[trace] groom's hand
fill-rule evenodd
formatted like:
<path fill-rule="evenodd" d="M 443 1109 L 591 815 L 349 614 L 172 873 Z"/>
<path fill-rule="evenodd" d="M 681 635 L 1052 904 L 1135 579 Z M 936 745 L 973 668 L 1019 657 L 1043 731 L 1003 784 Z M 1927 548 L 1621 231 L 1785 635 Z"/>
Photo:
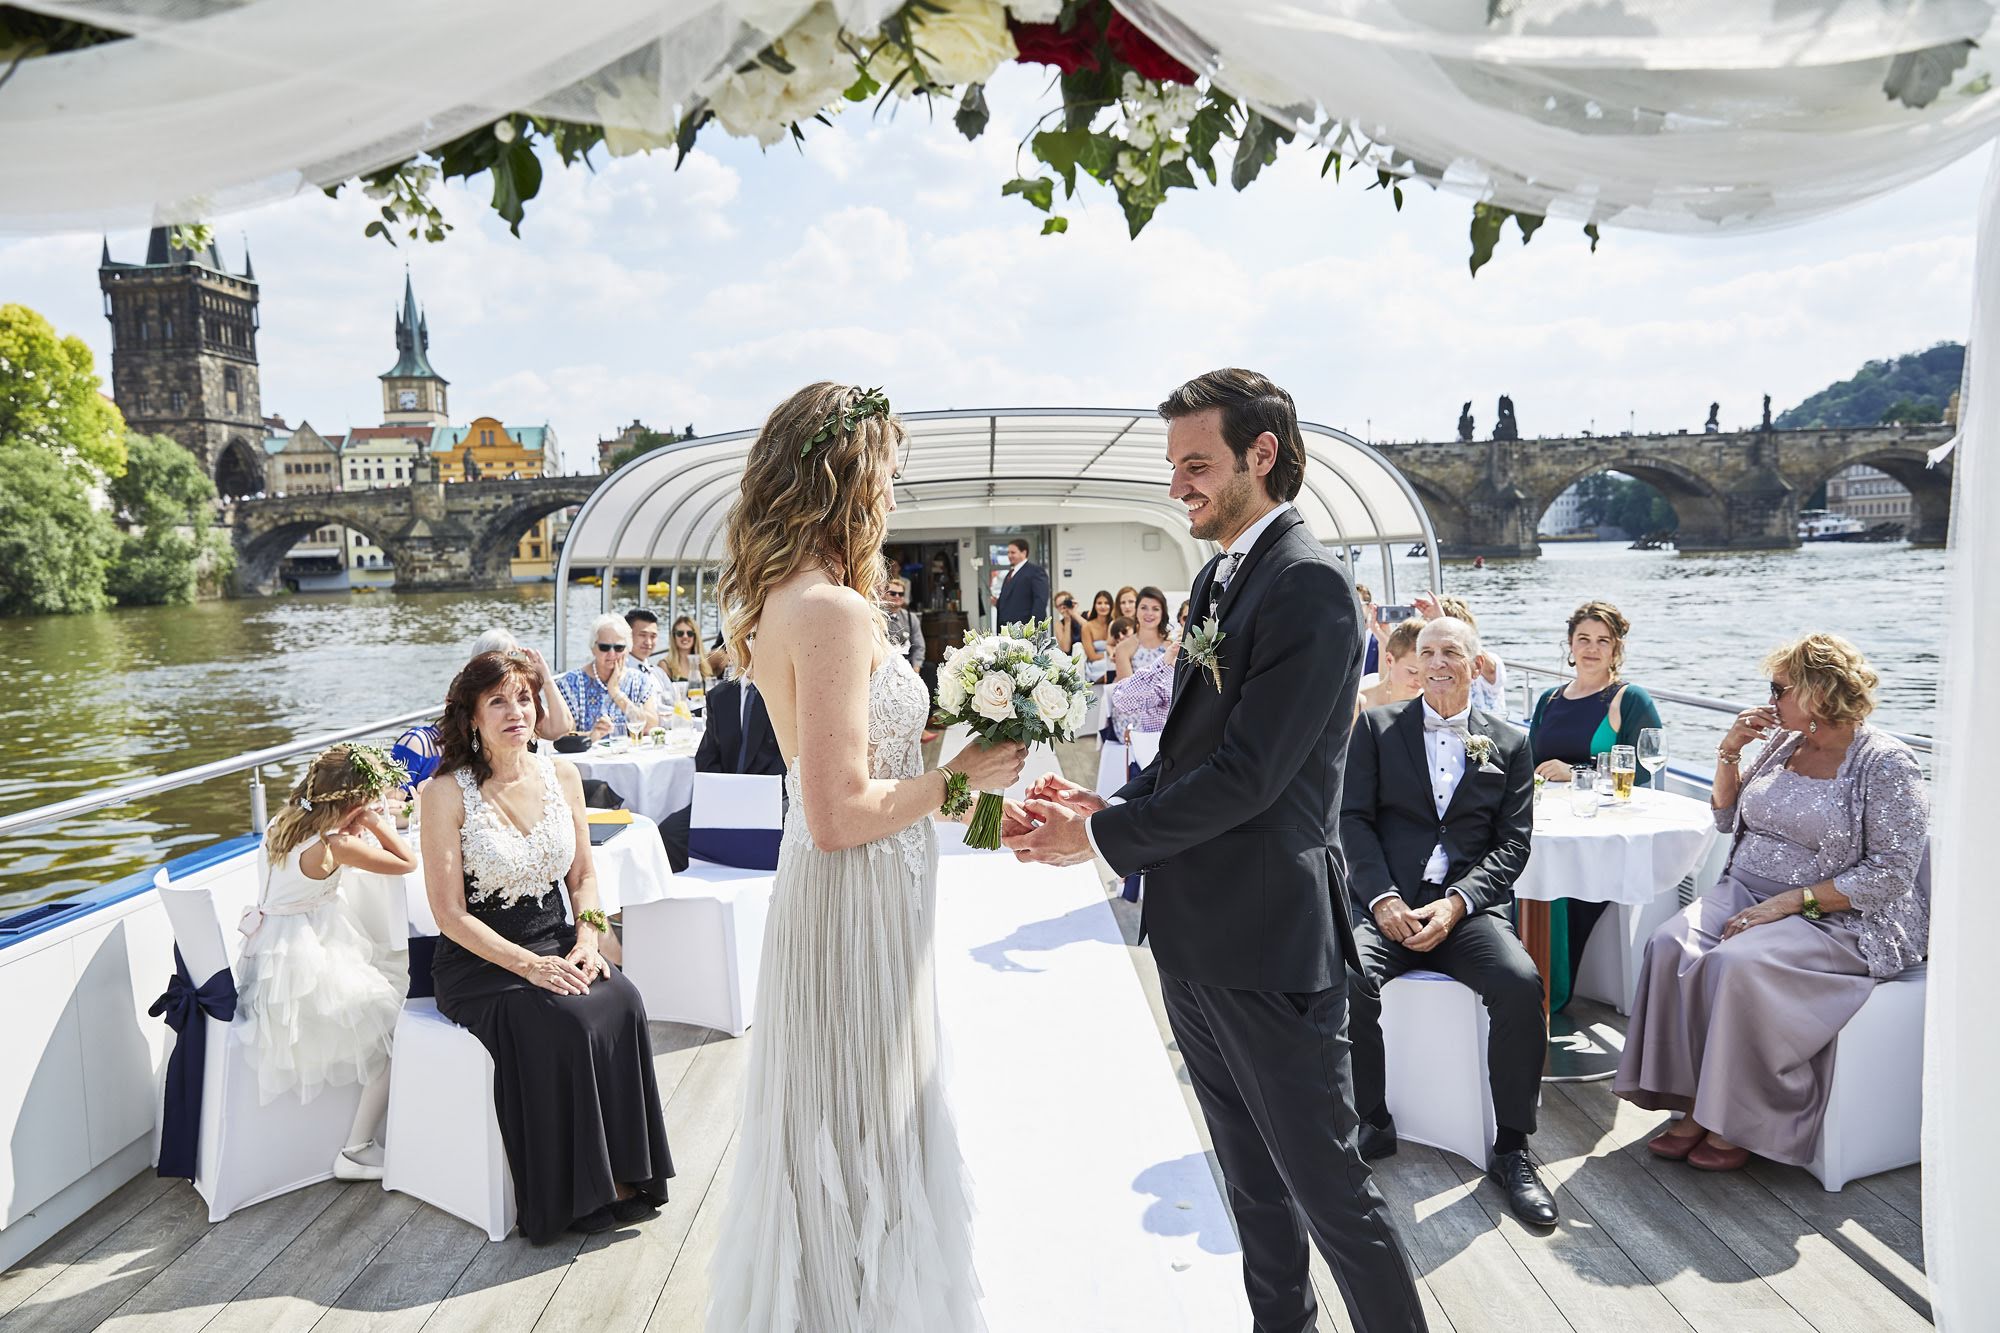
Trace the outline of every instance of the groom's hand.
<path fill-rule="evenodd" d="M 1092 860 L 1093 853 L 1085 828 L 1088 815 L 1067 805 L 1045 800 L 1029 799 L 1025 811 L 1040 826 L 1018 837 L 1006 840 L 1006 845 L 1014 850 L 1019 861 L 1062 866 L 1079 864 Z"/>
<path fill-rule="evenodd" d="M 1003 800 L 1002 829 L 1003 846 L 1013 846 L 1010 841 L 1032 831 L 1038 826 L 1021 804 L 1011 799 Z"/>
<path fill-rule="evenodd" d="M 1035 779 L 1027 789 L 1026 795 L 1030 802 L 1038 801 L 1063 805 L 1083 815 L 1092 814 L 1107 807 L 1107 802 L 1094 791 L 1066 779 L 1057 774 L 1050 773 Z"/>

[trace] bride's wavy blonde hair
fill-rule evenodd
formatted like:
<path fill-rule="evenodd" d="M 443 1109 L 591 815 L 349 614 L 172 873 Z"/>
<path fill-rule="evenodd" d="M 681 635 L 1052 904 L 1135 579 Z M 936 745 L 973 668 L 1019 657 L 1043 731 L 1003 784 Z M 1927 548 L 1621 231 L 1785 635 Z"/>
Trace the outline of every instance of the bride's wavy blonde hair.
<path fill-rule="evenodd" d="M 859 388 L 822 381 L 799 390 L 769 414 L 746 460 L 739 496 L 727 519 L 726 556 L 718 586 L 728 642 L 741 669 L 748 671 L 752 663 L 751 645 L 770 590 L 809 564 L 816 565 L 874 605 L 884 576 L 880 556 L 889 513 L 884 500 L 905 435 L 894 414 L 872 415 L 843 430 L 836 418 L 859 405 L 866 393 Z M 824 440 L 813 441 L 832 419 L 835 427 Z"/>

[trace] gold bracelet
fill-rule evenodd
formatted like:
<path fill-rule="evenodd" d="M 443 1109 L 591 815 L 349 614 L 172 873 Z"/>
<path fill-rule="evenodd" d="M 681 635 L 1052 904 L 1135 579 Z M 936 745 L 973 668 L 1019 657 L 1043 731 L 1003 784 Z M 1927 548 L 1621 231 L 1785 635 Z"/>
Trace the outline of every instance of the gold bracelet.
<path fill-rule="evenodd" d="M 1741 751 L 1731 752 L 1718 748 L 1717 757 L 1721 764 L 1731 767 L 1737 767 L 1740 763 Z"/>

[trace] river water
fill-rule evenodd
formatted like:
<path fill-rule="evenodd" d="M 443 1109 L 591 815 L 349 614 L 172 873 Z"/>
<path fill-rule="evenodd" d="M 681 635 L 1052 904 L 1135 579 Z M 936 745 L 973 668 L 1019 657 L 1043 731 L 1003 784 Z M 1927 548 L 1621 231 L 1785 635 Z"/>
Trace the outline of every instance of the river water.
<path fill-rule="evenodd" d="M 495 624 L 548 651 L 551 585 L 525 585 L 496 593 L 295 596 L 0 621 L 0 812 L 12 812 L 289 740 L 422 708 L 441 696 L 469 641 Z M 1944 553 L 1895 547 L 1822 545 L 1791 552 L 1681 555 L 1591 543 L 1548 545 L 1541 559 L 1447 566 L 1445 585 L 1471 602 L 1486 641 L 1509 662 L 1559 667 L 1565 615 L 1590 596 L 1613 600 L 1633 622 L 1625 675 L 1647 686 L 1741 700 L 1762 699 L 1761 655 L 1786 637 L 1821 628 L 1859 643 L 1885 677 L 1876 721 L 1896 731 L 1931 734 L 1944 625 Z M 0 910 L 85 891 L 248 827 L 246 777 L 239 775 L 0 840 Z M 1663 703 L 1673 761 L 1707 770 L 1724 718 Z M 577 652 L 596 607 L 596 590 L 579 590 L 567 640 Z M 295 763 L 265 777 L 273 806 L 300 769 Z M 1399 584 L 1421 587 L 1422 562 L 1398 556 Z M 1369 552 L 1360 576 L 1380 590 L 1379 563 Z M 1525 714 L 1518 682 L 1509 688 L 1513 711 Z"/>

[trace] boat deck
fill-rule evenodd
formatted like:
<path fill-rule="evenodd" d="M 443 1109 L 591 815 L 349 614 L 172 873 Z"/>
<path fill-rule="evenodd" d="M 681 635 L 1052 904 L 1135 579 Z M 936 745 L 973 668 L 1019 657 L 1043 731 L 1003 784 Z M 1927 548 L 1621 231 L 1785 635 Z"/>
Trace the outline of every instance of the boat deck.
<path fill-rule="evenodd" d="M 748 1041 L 680 1025 L 653 1025 L 659 1080 L 678 1175 L 667 1208 L 643 1225 L 536 1249 L 518 1238 L 494 1245 L 470 1225 L 379 1186 L 323 1183 L 241 1211 L 215 1226 L 189 1183 L 140 1175 L 0 1279 L 0 1330 L 206 1330 L 210 1333 L 332 1333 L 336 1330 L 641 1330 L 676 1333 L 702 1328 L 707 1270 L 729 1178 Z M 1412 1144 L 1378 1166 L 1377 1177 L 1415 1262 L 1432 1328 L 1442 1333 L 1765 1332 L 1884 1333 L 1929 1327 L 1916 1167 L 1877 1175 L 1830 1196 L 1803 1170 L 1762 1164 L 1725 1176 L 1653 1160 L 1643 1147 L 1660 1118 L 1614 1100 L 1607 1083 L 1548 1085 L 1535 1145 L 1560 1196 L 1564 1224 L 1548 1236 L 1523 1229 L 1469 1162 Z M 1350 1328 L 1328 1275 L 1314 1257 L 1325 1328 Z M 1171 1055 L 1149 953 L 1130 950 L 1140 975 Z M 1130 942 L 1137 913 L 1115 902 Z"/>

